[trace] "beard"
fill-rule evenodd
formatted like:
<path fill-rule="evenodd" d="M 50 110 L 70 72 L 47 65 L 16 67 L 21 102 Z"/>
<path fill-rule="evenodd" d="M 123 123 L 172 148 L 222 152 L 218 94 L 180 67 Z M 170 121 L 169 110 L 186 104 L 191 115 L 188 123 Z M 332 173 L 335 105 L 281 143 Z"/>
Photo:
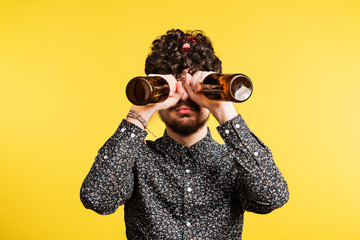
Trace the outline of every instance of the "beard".
<path fill-rule="evenodd" d="M 188 136 L 196 132 L 204 126 L 209 118 L 209 114 L 206 114 L 200 106 L 194 102 L 190 100 L 182 101 L 180 100 L 176 105 L 165 110 L 160 110 L 159 113 L 161 119 L 166 125 L 168 127 L 174 132 L 182 136 Z M 184 114 L 180 117 L 176 118 L 170 118 L 169 115 L 170 112 L 181 106 L 187 106 L 192 108 L 199 116 L 195 119 L 189 119 L 190 114 Z"/>

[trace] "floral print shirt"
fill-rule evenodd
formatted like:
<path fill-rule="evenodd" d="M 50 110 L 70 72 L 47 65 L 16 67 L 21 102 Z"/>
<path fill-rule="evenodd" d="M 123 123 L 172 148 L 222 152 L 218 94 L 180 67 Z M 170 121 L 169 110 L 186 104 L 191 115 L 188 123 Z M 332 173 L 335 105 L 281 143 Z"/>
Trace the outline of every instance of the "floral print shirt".
<path fill-rule="evenodd" d="M 248 128 L 242 117 L 240 115 L 216 128 L 226 144 L 219 144 L 212 137 L 209 130 L 206 137 L 190 147 L 183 146 L 172 139 L 165 132 L 164 136 L 154 141 L 145 141 L 146 131 L 127 121 L 123 120 L 116 132 L 104 145 L 100 150 L 90 171 L 82 184 L 80 196 L 85 207 L 91 209 L 100 214 L 110 214 L 116 211 L 120 205 L 124 204 L 126 231 L 128 240 L 139 239 L 241 239 L 244 212 L 249 211 L 257 213 L 268 213 L 286 203 L 289 197 L 287 185 L 274 162 L 270 151 Z"/>

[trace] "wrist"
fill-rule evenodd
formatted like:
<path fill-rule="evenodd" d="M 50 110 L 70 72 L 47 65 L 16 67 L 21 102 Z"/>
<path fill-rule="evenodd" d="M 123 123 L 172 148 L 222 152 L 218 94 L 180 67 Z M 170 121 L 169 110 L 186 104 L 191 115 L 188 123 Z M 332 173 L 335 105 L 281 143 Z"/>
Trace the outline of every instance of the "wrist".
<path fill-rule="evenodd" d="M 138 113 L 133 107 L 129 112 L 126 119 L 127 121 L 131 122 L 139 127 L 144 129 L 146 130 L 156 137 L 154 133 L 153 133 L 147 128 L 148 124 L 148 122 L 149 118 L 145 119 L 140 113 Z M 141 112 L 144 113 L 148 113 L 145 111 Z M 146 116 L 148 116 L 147 114 Z"/>
<path fill-rule="evenodd" d="M 238 114 L 234 106 L 231 102 L 222 102 L 219 106 L 209 109 L 211 113 L 219 123 L 219 124 L 223 124 L 223 123 L 232 119 L 236 117 Z"/>
<path fill-rule="evenodd" d="M 135 111 L 143 117 L 146 122 L 148 122 L 152 116 L 153 114 L 157 112 L 157 109 L 155 109 L 155 104 L 148 104 L 150 105 L 141 106 L 133 105 L 131 109 Z"/>

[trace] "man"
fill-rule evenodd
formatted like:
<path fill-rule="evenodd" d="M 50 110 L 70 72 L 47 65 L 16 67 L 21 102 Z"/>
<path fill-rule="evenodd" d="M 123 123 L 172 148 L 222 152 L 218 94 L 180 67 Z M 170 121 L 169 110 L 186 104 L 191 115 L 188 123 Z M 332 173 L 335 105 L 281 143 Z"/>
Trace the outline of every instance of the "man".
<path fill-rule="evenodd" d="M 114 134 L 99 151 L 94 163 L 81 188 L 81 199 L 85 207 L 93 210 L 100 214 L 109 214 L 115 212 L 120 205 L 125 204 L 125 218 L 127 239 L 241 239 L 244 212 L 268 213 L 286 203 L 289 197 L 287 185 L 274 162 L 270 151 L 248 128 L 246 124 L 231 102 L 209 100 L 201 92 L 201 82 L 211 72 L 221 72 L 221 62 L 215 55 L 210 40 L 200 32 L 185 33 L 179 30 L 169 30 L 167 34 L 155 40 L 146 62 L 145 73 L 160 75 L 168 81 L 170 88 L 169 97 L 163 102 L 141 106 L 133 106 L 127 118 L 123 120 Z M 147 121 L 158 111 L 166 126 L 164 136 L 154 141 L 143 141 L 148 133 L 144 130 Z M 212 139 L 206 123 L 210 113 L 215 117 L 220 125 L 216 128 L 226 144 L 220 145 Z"/>

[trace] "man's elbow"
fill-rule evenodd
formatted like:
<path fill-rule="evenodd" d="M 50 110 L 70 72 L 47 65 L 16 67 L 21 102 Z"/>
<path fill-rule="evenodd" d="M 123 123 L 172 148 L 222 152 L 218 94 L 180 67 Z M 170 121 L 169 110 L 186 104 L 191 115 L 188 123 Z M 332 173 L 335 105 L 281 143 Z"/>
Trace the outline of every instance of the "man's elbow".
<path fill-rule="evenodd" d="M 88 209 L 92 210 L 101 215 L 108 215 L 114 213 L 117 209 L 122 203 L 121 199 L 110 199 L 109 196 L 99 195 L 98 193 L 96 194 L 91 193 L 93 192 L 88 192 L 84 189 L 82 188 L 80 192 L 80 199 L 83 205 L 86 209 Z"/>
<path fill-rule="evenodd" d="M 290 192 L 286 191 L 281 194 L 274 196 L 271 198 L 269 198 L 264 201 L 254 201 L 253 205 L 256 206 L 255 208 L 251 210 L 252 212 L 260 214 L 267 214 L 285 205 L 289 200 L 289 193 Z"/>
<path fill-rule="evenodd" d="M 118 201 L 99 201 L 93 200 L 90 198 L 84 196 L 80 196 L 80 199 L 83 205 L 86 209 L 88 209 L 92 210 L 101 215 L 108 215 L 114 213 L 117 209 L 118 208 L 117 205 L 119 204 L 115 203 Z"/>

